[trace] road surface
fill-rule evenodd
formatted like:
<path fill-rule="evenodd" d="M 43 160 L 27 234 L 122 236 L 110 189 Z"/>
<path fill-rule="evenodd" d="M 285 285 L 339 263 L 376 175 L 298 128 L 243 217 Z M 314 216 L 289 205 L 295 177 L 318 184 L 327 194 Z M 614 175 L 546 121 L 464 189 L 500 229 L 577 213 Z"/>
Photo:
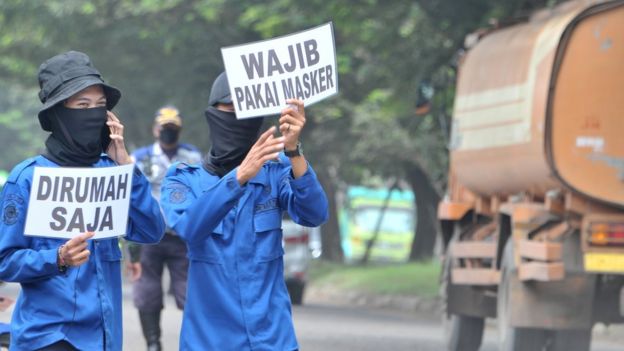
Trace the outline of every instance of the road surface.
<path fill-rule="evenodd" d="M 293 311 L 295 326 L 302 351 L 378 351 L 382 350 L 403 351 L 440 351 L 444 349 L 443 336 L 443 329 L 439 318 L 435 316 L 427 316 L 391 310 L 371 309 L 334 303 L 308 296 L 305 306 L 294 306 Z M 131 286 L 124 283 L 124 350 L 140 351 L 145 349 L 137 313 L 131 301 Z M 178 350 L 178 337 L 183 313 L 176 309 L 173 299 L 169 297 L 162 317 L 164 350 Z M 624 328 L 618 327 L 609 331 L 600 328 L 596 331 L 592 351 L 624 351 L 622 335 Z M 482 351 L 496 351 L 496 330 L 490 325 L 487 330 Z M 18 284 L 6 284 L 0 288 L 1 295 L 16 296 L 19 290 Z M 9 321 L 12 308 L 0 313 L 0 321 Z"/>

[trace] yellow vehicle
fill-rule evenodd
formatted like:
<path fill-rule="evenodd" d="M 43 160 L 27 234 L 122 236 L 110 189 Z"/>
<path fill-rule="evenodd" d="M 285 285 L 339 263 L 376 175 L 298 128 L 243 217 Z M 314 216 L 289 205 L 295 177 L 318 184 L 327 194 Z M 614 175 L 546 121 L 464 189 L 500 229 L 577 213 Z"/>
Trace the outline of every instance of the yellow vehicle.
<path fill-rule="evenodd" d="M 624 249 L 624 59 L 624 1 L 567 1 L 556 7 L 538 12 L 525 22 L 469 36 L 472 45 L 460 64 L 453 115 L 448 196 L 439 206 L 438 215 L 441 223 L 445 263 L 443 280 L 448 332 L 449 350 L 466 351 L 479 350 L 485 318 L 497 318 L 501 351 L 547 350 L 586 351 L 590 349 L 592 327 L 596 323 L 623 323 Z"/>

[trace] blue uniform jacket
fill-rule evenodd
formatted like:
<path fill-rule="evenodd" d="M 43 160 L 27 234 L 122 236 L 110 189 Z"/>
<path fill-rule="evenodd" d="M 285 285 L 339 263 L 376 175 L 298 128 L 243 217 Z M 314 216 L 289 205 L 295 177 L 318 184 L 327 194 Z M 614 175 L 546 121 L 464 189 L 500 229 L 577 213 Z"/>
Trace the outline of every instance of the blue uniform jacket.
<path fill-rule="evenodd" d="M 327 199 L 311 167 L 299 179 L 293 179 L 290 165 L 282 161 L 266 163 L 255 177 L 241 187 L 236 179 L 236 168 L 222 178 L 208 173 L 202 166 L 173 165 L 163 183 L 161 202 L 168 223 L 187 243 L 190 262 L 186 303 L 180 340 L 180 350 L 216 351 L 277 350 L 284 351 L 298 349 L 291 316 L 290 302 L 283 276 L 283 255 L 281 221 L 283 211 L 287 211 L 296 223 L 313 227 L 322 224 L 328 217 Z"/>
<path fill-rule="evenodd" d="M 21 283 L 21 293 L 16 303 L 11 323 L 11 350 L 34 350 L 61 340 L 66 340 L 80 350 L 122 350 L 121 253 L 117 239 L 89 240 L 90 257 L 86 263 L 78 267 L 70 267 L 62 274 L 57 267 L 57 250 L 66 240 L 23 235 L 34 166 L 59 167 L 40 155 L 20 163 L 13 169 L 3 190 L 1 199 L 2 219 L 0 226 L 0 280 Z M 151 195 L 150 184 L 136 167 L 133 175 L 127 239 L 143 243 L 156 243 L 162 237 L 165 227 L 158 203 Z M 104 155 L 93 167 L 106 167 L 115 165 L 114 161 Z"/>

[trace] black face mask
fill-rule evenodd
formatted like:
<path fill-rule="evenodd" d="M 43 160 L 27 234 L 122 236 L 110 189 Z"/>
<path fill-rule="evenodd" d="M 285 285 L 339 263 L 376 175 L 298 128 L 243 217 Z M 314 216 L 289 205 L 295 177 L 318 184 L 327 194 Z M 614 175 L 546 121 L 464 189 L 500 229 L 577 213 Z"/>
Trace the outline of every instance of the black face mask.
<path fill-rule="evenodd" d="M 46 152 L 45 156 L 61 166 L 83 167 L 92 165 L 99 160 L 101 153 L 105 151 L 110 143 L 110 132 L 106 124 L 107 118 L 106 107 L 101 107 L 85 109 L 74 109 L 68 108 L 59 103 L 48 111 L 52 127 L 52 133 L 46 141 Z"/>
<path fill-rule="evenodd" d="M 222 177 L 240 164 L 258 138 L 259 132 L 263 122 L 262 118 L 256 118 L 237 120 L 234 112 L 221 111 L 213 107 L 209 107 L 205 113 L 210 129 L 211 148 L 208 155 L 204 158 L 203 165 L 206 170 L 211 173 Z"/>
<path fill-rule="evenodd" d="M 179 128 L 175 128 L 163 127 L 160 131 L 159 136 L 159 140 L 162 144 L 167 145 L 169 145 L 176 144 L 178 141 L 180 133 L 180 129 Z"/>

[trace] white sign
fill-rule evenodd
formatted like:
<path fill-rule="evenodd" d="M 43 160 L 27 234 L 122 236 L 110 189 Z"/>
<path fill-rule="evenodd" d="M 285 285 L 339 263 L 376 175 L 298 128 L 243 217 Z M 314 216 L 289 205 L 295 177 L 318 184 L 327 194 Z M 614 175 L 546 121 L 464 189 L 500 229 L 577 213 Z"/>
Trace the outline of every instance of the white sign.
<path fill-rule="evenodd" d="M 324 99 L 338 92 L 336 57 L 332 24 L 331 22 L 315 28 L 269 40 L 221 49 L 232 98 L 237 118 L 247 118 L 280 113 L 287 105 L 286 99 L 296 98 L 304 101 L 307 106 Z"/>
<path fill-rule="evenodd" d="M 133 164 L 120 166 L 95 168 L 68 168 L 36 167 L 34 170 L 24 234 L 27 235 L 70 239 L 79 234 L 87 232 L 95 232 L 94 239 L 98 239 L 126 235 L 129 206 L 132 184 Z"/>

